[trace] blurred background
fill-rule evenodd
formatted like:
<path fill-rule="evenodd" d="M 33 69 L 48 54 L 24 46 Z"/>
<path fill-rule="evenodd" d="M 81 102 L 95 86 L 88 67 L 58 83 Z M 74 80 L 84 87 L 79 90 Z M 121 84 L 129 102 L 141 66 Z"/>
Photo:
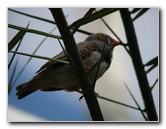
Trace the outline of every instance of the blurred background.
<path fill-rule="evenodd" d="M 31 79 L 35 74 L 35 72 L 47 61 L 42 59 L 33 58 L 17 80 L 8 97 L 8 121 L 13 122 L 18 122 L 25 121 L 23 122 L 54 121 L 91 121 L 91 117 L 88 110 L 85 100 L 78 101 L 81 94 L 74 92 L 56 91 L 58 92 L 44 92 L 38 91 L 28 96 L 21 100 L 18 100 L 15 94 L 16 92 L 15 87 L 19 84 Z M 100 95 L 132 106 L 137 107 L 135 103 L 124 85 L 125 82 L 143 110 L 144 106 L 143 101 L 140 91 L 135 73 L 131 60 L 131 59 L 125 49 L 121 46 L 117 46 L 114 50 L 112 63 L 109 69 L 96 83 L 95 91 Z M 159 54 L 159 12 L 158 8 L 152 8 L 134 22 L 135 29 L 143 62 L 144 64 Z M 103 115 L 105 121 L 144 121 L 144 119 L 140 112 L 140 111 L 133 109 L 114 103 L 98 98 L 98 99 Z M 9 10 L 8 11 L 8 23 L 22 27 L 26 27 L 30 23 L 28 28 L 39 30 L 49 33 L 55 28 L 55 25 L 22 15 Z M 56 39 L 51 38 L 47 38 L 38 50 L 35 55 L 50 57 L 52 57 L 62 51 L 61 47 Z M 121 18 L 118 11 L 104 17 L 103 18 L 125 44 L 127 42 Z M 26 33 L 23 39 L 18 51 L 31 54 L 45 37 L 40 35 Z M 117 40 L 117 39 L 107 28 L 100 19 L 85 25 L 80 28 L 89 32 L 94 33 L 100 32 L 105 33 Z M 82 18 L 89 9 L 90 8 L 63 8 L 66 17 L 69 25 L 80 18 Z M 50 12 L 47 8 L 12 8 L 12 9 L 33 15 L 45 18 L 50 20 L 54 20 Z M 18 54 L 8 72 L 8 80 L 10 81 L 16 60 L 18 59 L 18 65 L 16 69 L 16 77 L 29 58 Z M 158 82 L 152 91 L 157 112 L 159 115 L 159 88 Z M 152 85 L 158 77 L 158 66 L 148 74 L 149 85 Z M 76 42 L 81 42 L 88 36 L 77 31 L 74 35 Z M 18 32 L 18 30 L 8 28 L 8 43 Z M 8 53 L 8 63 L 11 59 L 12 53 Z M 59 35 L 58 28 L 52 34 Z"/>

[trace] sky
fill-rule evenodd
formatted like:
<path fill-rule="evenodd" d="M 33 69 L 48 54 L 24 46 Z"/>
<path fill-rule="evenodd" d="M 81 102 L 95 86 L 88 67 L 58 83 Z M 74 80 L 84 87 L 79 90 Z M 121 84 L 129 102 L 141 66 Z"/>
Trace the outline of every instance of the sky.
<path fill-rule="evenodd" d="M 8 98 L 8 106 L 13 107 L 21 111 L 32 114 L 39 117 L 43 120 L 50 121 L 89 121 L 91 120 L 87 106 L 84 100 L 79 101 L 80 94 L 76 93 L 70 93 L 62 91 L 54 92 L 48 92 L 46 93 L 38 91 L 21 100 L 17 100 L 15 93 L 16 93 L 15 86 L 30 79 L 34 76 L 36 72 L 47 60 L 33 59 L 28 65 L 17 81 Z M 127 84 L 139 103 L 142 108 L 143 106 L 143 102 L 130 58 L 122 46 L 119 46 L 115 48 L 113 56 L 113 62 L 109 70 L 104 74 L 102 78 L 98 80 L 95 90 L 101 95 L 118 101 L 126 103 L 130 105 L 136 106 L 124 85 L 123 81 Z M 159 15 L 158 8 L 152 8 L 143 16 L 134 22 L 135 28 L 136 33 L 143 62 L 145 63 L 156 56 L 158 56 L 159 50 Z M 145 121 L 140 113 L 140 112 L 114 103 L 108 102 L 104 100 L 98 99 L 105 120 L 110 121 Z M 29 28 L 36 29 L 49 33 L 55 26 L 52 24 L 50 24 L 31 18 L 9 11 L 8 12 L 8 23 L 24 27 L 26 27 L 28 23 L 30 23 Z M 52 57 L 62 51 L 62 50 L 56 39 L 48 38 L 46 40 L 37 52 L 36 55 L 40 55 L 50 57 Z M 24 38 L 21 45 L 19 49 L 19 52 L 32 53 L 38 45 L 45 37 L 27 33 Z M 123 26 L 119 13 L 115 11 L 115 13 L 105 17 L 104 18 L 111 27 L 124 43 L 126 43 L 126 39 L 124 31 Z M 69 24 L 73 23 L 76 20 L 84 16 L 88 9 L 89 8 L 63 8 Z M 49 19 L 53 20 L 51 14 L 47 8 L 13 8 L 13 9 L 30 14 Z M 93 33 L 100 32 L 106 33 L 110 35 L 116 39 L 114 35 L 110 32 L 100 20 L 97 20 L 92 23 L 83 26 L 80 28 L 89 31 Z M 155 68 L 148 76 L 149 81 L 151 86 L 153 84 L 156 78 L 158 78 L 158 68 Z M 153 94 L 156 107 L 157 111 L 159 110 L 158 106 L 159 92 L 158 82 L 153 90 Z M 21 69 L 29 58 L 24 56 L 17 56 L 19 60 L 18 59 L 18 63 L 17 74 Z M 74 35 L 76 42 L 80 42 L 84 40 L 88 35 L 77 33 Z M 8 31 L 8 43 L 18 31 L 9 28 Z M 11 68 L 8 73 L 8 78 L 10 79 L 12 71 L 14 64 Z M 17 115 L 15 118 L 8 114 L 9 117 L 12 117 L 13 121 L 17 119 Z M 59 34 L 57 28 L 53 33 L 55 34 Z M 8 54 L 8 61 L 10 60 L 11 54 Z"/>

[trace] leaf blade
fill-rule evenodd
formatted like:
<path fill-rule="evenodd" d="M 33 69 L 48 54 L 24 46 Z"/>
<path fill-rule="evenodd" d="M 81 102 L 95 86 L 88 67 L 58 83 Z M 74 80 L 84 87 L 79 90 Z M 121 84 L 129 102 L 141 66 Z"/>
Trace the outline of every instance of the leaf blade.
<path fill-rule="evenodd" d="M 138 18 L 143 15 L 143 14 L 149 10 L 149 8 L 146 8 L 142 9 L 133 19 L 132 18 L 133 22 Z"/>
<path fill-rule="evenodd" d="M 41 31 L 40 31 L 33 29 L 27 29 L 23 27 L 18 26 L 10 24 L 8 24 L 8 27 L 11 28 L 19 30 L 23 30 L 27 32 L 36 34 L 49 37 L 57 39 L 61 39 L 61 36 L 51 34 Z"/>
<path fill-rule="evenodd" d="M 13 87 L 13 82 L 14 76 L 16 72 L 18 61 L 18 59 L 17 59 L 13 69 L 11 77 L 9 82 L 8 89 L 8 93 L 9 95 Z"/>
<path fill-rule="evenodd" d="M 114 9 L 116 8 L 106 9 L 108 8 L 104 9 L 101 9 L 101 10 L 94 13 L 90 15 L 84 17 L 76 21 L 70 25 L 71 29 L 73 27 L 77 27 L 76 28 L 91 22 L 100 18 L 114 12 L 120 10 L 118 8 Z"/>
<path fill-rule="evenodd" d="M 26 30 L 20 30 L 15 36 L 8 44 L 8 51 L 12 50 L 13 47 L 14 49 L 14 47 L 18 42 L 21 38 L 22 39 L 26 32 Z M 29 23 L 26 28 L 27 29 L 29 25 Z"/>
<path fill-rule="evenodd" d="M 154 65 L 154 64 L 158 65 L 158 56 L 155 57 L 146 63 L 145 66 L 147 66 Z"/>
<path fill-rule="evenodd" d="M 56 23 L 54 21 L 50 20 L 40 17 L 26 13 L 25 13 L 15 10 L 9 8 L 8 10 L 19 14 L 33 18 L 39 20 L 50 23 L 55 25 Z"/>
<path fill-rule="evenodd" d="M 46 57 L 35 55 L 25 53 L 12 51 L 9 51 L 9 52 L 18 54 L 26 56 L 28 56 L 41 59 L 53 61 L 66 64 L 70 64 L 69 63 L 68 61 L 64 61 L 60 60 L 47 57 Z"/>

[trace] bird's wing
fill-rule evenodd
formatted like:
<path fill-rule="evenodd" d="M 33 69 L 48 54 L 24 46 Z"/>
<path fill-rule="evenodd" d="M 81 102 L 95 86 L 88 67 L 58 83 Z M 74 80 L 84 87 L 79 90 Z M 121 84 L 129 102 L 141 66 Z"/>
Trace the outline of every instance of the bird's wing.
<path fill-rule="evenodd" d="M 82 58 L 86 58 L 86 56 L 88 56 L 92 54 L 92 51 L 97 51 L 97 47 L 94 42 L 87 42 L 87 43 L 85 42 L 81 42 L 77 44 L 78 49 L 80 53 L 80 55 Z M 36 73 L 38 73 L 42 71 L 46 68 L 50 67 L 51 66 L 55 66 L 53 67 L 58 68 L 63 66 L 66 64 L 62 63 L 53 61 L 49 61 L 45 63 Z M 55 59 L 66 61 L 69 61 L 64 52 L 63 51 L 57 55 L 52 58 Z"/>
<path fill-rule="evenodd" d="M 45 69 L 46 68 L 50 66 L 52 66 L 57 67 L 57 68 L 62 66 L 66 64 L 58 62 L 52 61 L 48 61 L 35 73 L 38 73 Z M 64 61 L 68 61 L 68 59 L 63 51 L 57 55 L 52 58 L 54 59 L 63 60 Z"/>

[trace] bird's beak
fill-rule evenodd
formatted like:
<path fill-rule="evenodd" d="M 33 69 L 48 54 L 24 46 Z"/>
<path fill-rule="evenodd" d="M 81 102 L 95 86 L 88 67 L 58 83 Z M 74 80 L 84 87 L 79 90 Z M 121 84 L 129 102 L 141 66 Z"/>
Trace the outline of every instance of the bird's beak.
<path fill-rule="evenodd" d="M 111 45 L 113 45 L 114 48 L 116 46 L 119 45 L 121 44 L 117 41 L 113 39 L 112 40 Z"/>

